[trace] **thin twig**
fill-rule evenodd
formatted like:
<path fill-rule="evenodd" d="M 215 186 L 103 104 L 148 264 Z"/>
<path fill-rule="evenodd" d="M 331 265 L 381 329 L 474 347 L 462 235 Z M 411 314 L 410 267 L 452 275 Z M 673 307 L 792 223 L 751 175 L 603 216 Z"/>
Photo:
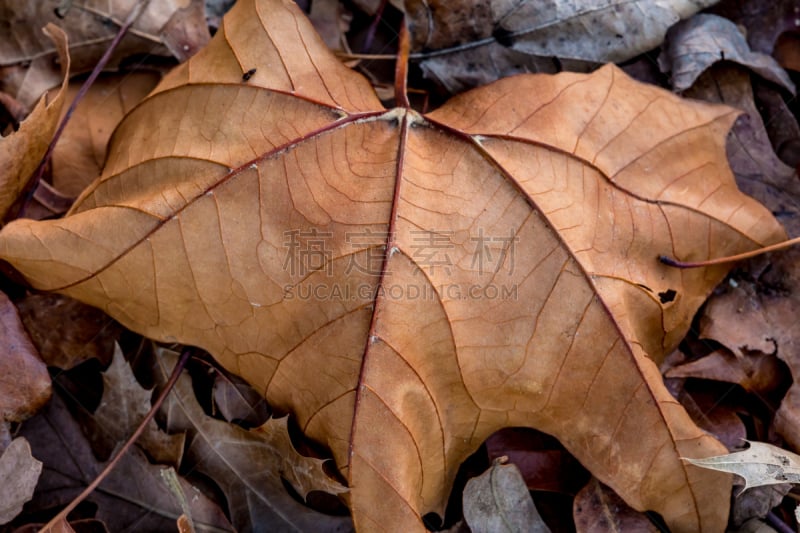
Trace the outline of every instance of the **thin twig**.
<path fill-rule="evenodd" d="M 90 75 L 83 84 L 61 120 L 44 156 L 25 189 L 25 198 L 18 210 L 16 217 L 22 216 L 33 197 L 35 191 L 53 154 L 55 147 L 78 104 L 86 94 L 108 62 L 117 46 L 141 13 L 150 0 L 140 0 L 133 8 Z"/>
<path fill-rule="evenodd" d="M 782 242 L 740 254 L 701 261 L 685 262 L 663 255 L 659 257 L 659 261 L 666 265 L 678 268 L 693 268 L 717 265 L 748 259 L 766 253 L 785 249 L 800 243 L 800 237 L 796 237 Z"/>
<path fill-rule="evenodd" d="M 185 347 L 169 378 L 152 407 L 140 423 L 136 430 L 108 463 L 103 470 L 83 492 L 71 501 L 69 505 L 60 512 L 43 527 L 42 532 L 50 532 L 62 521 L 66 521 L 69 513 L 73 510 L 97 488 L 119 462 L 144 431 L 174 387 L 193 351 L 192 347 Z"/>

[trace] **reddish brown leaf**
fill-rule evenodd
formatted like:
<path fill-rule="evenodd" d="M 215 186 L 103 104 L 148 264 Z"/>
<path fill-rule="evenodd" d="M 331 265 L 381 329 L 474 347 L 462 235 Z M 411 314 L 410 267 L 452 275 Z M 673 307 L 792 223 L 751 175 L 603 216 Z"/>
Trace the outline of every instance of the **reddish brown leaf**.
<path fill-rule="evenodd" d="M 291 1 L 242 0 L 226 18 L 211 45 L 171 73 L 117 128 L 102 177 L 86 190 L 66 219 L 46 222 L 16 221 L 0 231 L 0 254 L 38 288 L 62 291 L 102 308 L 129 327 L 153 338 L 204 346 L 226 367 L 249 380 L 278 411 L 291 412 L 306 435 L 328 446 L 352 490 L 350 502 L 357 529 L 422 530 L 421 514 L 442 512 L 459 465 L 493 432 L 507 426 L 531 426 L 554 436 L 597 477 L 614 488 L 633 508 L 658 510 L 675 531 L 718 531 L 727 521 L 729 478 L 686 465 L 680 458 L 719 454 L 725 447 L 699 429 L 666 390 L 655 364 L 682 339 L 698 306 L 727 271 L 723 266 L 679 272 L 656 260 L 662 252 L 687 260 L 732 254 L 782 239 L 785 234 L 768 211 L 736 189 L 726 161 L 723 138 L 735 115 L 731 108 L 699 104 L 633 81 L 611 65 L 593 73 L 514 77 L 460 96 L 425 117 L 406 108 L 384 110 L 365 79 L 338 63 Z"/>
<path fill-rule="evenodd" d="M 27 331 L 45 363 L 65 370 L 69 369 L 88 359 L 97 358 L 104 367 L 110 364 L 114 350 L 114 343 L 121 329 L 109 316 L 99 310 L 67 297 L 55 294 L 33 294 L 27 296 L 18 302 L 19 313 Z"/>
<path fill-rule="evenodd" d="M 577 533 L 621 533 L 630 531 L 654 533 L 659 531 L 645 515 L 630 508 L 612 491 L 593 478 L 579 493 L 575 498 L 573 511 L 576 529 Z"/>
<path fill-rule="evenodd" d="M 45 404 L 51 395 L 51 380 L 46 368 L 29 338 L 20 320 L 15 307 L 4 293 L 0 293 L 0 336 L 3 340 L 2 351 L 0 358 L 0 425 L 8 421 L 19 422 L 31 416 Z"/>

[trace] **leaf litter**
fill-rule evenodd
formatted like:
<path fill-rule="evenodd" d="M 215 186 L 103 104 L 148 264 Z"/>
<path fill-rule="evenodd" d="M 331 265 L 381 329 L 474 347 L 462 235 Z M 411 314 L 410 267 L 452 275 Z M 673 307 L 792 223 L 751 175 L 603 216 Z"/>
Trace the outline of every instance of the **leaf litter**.
<path fill-rule="evenodd" d="M 791 214 L 787 214 L 780 210 L 772 207 L 772 211 L 778 215 L 784 223 L 788 222 L 790 227 L 795 218 Z M 765 156 L 772 154 L 772 148 L 771 150 L 769 139 L 765 141 L 761 141 L 758 149 L 762 151 Z M 752 155 L 752 144 L 746 141 L 739 145 L 745 149 L 745 154 L 749 150 L 750 155 Z M 763 174 L 764 178 L 760 179 L 772 179 L 775 174 L 769 171 L 757 170 Z M 736 170 L 741 167 L 732 159 L 732 165 L 737 174 L 737 178 L 740 178 L 743 173 Z M 793 197 L 791 192 L 783 193 L 784 202 L 785 201 L 791 202 Z M 743 96 L 741 102 L 747 103 L 749 98 L 751 101 L 753 98 L 752 94 Z M 752 183 L 758 183 L 759 178 L 751 173 L 749 177 Z M 728 86 L 728 82 L 718 82 L 716 87 L 727 88 Z M 791 174 L 787 172 L 784 179 L 784 183 L 792 183 L 790 178 Z M 648 338 L 651 332 L 636 332 L 640 335 L 644 335 Z M 657 348 L 654 350 L 649 346 L 647 352 L 653 351 L 658 352 Z M 774 190 L 778 191 L 777 195 L 781 196 L 780 189 L 776 187 Z M 752 437 L 749 429 L 747 434 Z M 758 169 L 757 164 L 752 167 Z M 677 294 L 681 295 L 681 291 L 677 291 Z M 717 67 L 713 67 L 716 73 Z M 705 409 L 708 407 L 703 407 L 700 409 Z M 662 336 L 662 338 L 662 344 L 664 341 Z M 691 380 L 691 375 L 689 372 L 690 379 Z M 791 228 L 789 233 L 792 233 Z M 729 153 L 730 151 L 730 144 L 729 146 Z M 768 205 L 772 206 L 768 202 Z M 670 345 L 668 343 L 664 345 Z M 635 329 L 634 325 L 633 329 Z M 663 292 L 667 291 L 660 291 Z"/>

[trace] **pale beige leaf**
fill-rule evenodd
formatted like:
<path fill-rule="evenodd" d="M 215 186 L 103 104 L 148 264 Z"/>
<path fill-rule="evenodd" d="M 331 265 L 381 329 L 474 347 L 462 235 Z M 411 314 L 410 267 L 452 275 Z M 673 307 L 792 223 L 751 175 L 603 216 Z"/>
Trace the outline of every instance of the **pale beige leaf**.
<path fill-rule="evenodd" d="M 550 533 L 550 530 L 541 518 L 519 470 L 514 464 L 502 464 L 497 462 L 484 473 L 468 481 L 464 489 L 463 500 L 463 509 L 465 521 L 473 533 Z"/>
<path fill-rule="evenodd" d="M 0 524 L 5 524 L 11 521 L 16 515 L 20 513 L 24 504 L 32 498 L 43 464 L 32 456 L 30 446 L 24 437 L 18 437 L 0 454 L 0 479 L 5 481 L 0 485 Z"/>
<path fill-rule="evenodd" d="M 729 454 L 701 459 L 684 458 L 687 462 L 704 468 L 736 474 L 744 479 L 745 483 L 744 489 L 765 485 L 791 483 L 800 483 L 800 456 L 791 452 L 765 442 L 748 441 L 749 449 Z"/>

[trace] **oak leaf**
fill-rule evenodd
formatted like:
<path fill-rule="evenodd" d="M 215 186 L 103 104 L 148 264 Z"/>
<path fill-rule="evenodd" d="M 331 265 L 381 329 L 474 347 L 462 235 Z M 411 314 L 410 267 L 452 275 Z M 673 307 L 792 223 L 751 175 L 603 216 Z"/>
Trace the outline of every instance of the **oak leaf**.
<path fill-rule="evenodd" d="M 727 270 L 724 266 L 682 271 L 660 265 L 658 253 L 694 260 L 736 253 L 782 239 L 783 231 L 767 210 L 737 190 L 725 158 L 724 136 L 736 114 L 731 108 L 684 101 L 668 92 L 635 82 L 611 65 L 592 73 L 513 77 L 462 95 L 425 117 L 405 107 L 385 111 L 365 79 L 338 63 L 291 1 L 241 0 L 229 14 L 209 46 L 173 72 L 125 118 L 113 136 L 103 176 L 83 193 L 65 219 L 43 222 L 16 220 L 0 232 L 0 253 L 38 289 L 59 291 L 101 308 L 127 326 L 153 338 L 201 346 L 260 390 L 277 411 L 292 412 L 306 435 L 328 446 L 351 488 L 350 506 L 358 530 L 423 530 L 421 514 L 443 511 L 458 465 L 493 432 L 507 426 L 531 426 L 557 437 L 599 480 L 613 488 L 635 509 L 658 511 L 675 531 L 721 531 L 727 519 L 730 477 L 685 464 L 680 457 L 703 457 L 727 451 L 714 438 L 699 430 L 665 388 L 655 364 L 681 340 L 696 309 Z"/>
<path fill-rule="evenodd" d="M 345 533 L 352 530 L 352 524 L 347 517 L 325 515 L 299 503 L 285 490 L 282 479 L 286 480 L 303 499 L 313 490 L 336 494 L 347 492 L 346 488 L 325 473 L 322 460 L 301 455 L 292 444 L 287 427 L 288 417 L 270 419 L 261 426 L 249 431 L 239 426 L 207 416 L 195 397 L 190 376 L 183 374 L 162 408 L 168 432 L 186 432 L 188 445 L 181 467 L 204 474 L 214 481 L 225 495 L 231 520 L 237 531 L 313 531 L 323 533 Z M 156 381 L 164 385 L 179 355 L 158 347 L 155 374 Z"/>

